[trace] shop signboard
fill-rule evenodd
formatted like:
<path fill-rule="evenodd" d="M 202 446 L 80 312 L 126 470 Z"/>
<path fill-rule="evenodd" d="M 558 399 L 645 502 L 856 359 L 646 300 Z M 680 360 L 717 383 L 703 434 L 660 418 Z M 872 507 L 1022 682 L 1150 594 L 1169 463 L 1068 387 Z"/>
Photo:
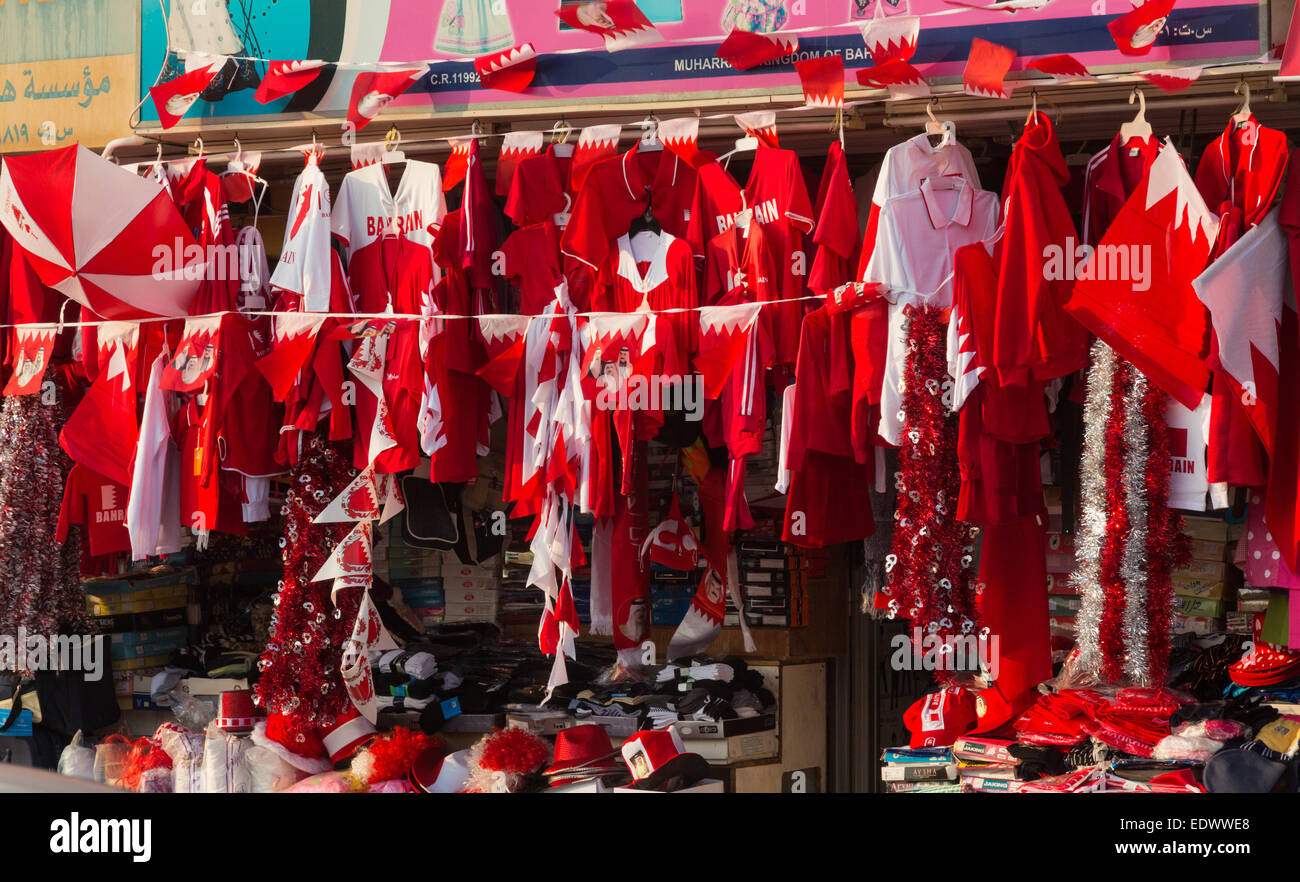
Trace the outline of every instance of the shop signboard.
<path fill-rule="evenodd" d="M 115 138 L 131 134 L 129 116 L 137 101 L 139 0 L 0 0 L 0 153 L 30 152 L 78 142 L 97 149 Z"/>
<path fill-rule="evenodd" d="M 859 28 L 877 14 L 923 14 L 922 30 L 914 62 L 928 78 L 959 77 L 974 36 L 1012 47 L 1018 55 L 1013 71 L 1034 57 L 1069 52 L 1095 71 L 1256 58 L 1268 41 L 1260 0 L 1180 0 L 1149 54 L 1138 58 L 1120 55 L 1105 24 L 1132 8 L 1129 0 L 1053 0 L 1041 9 L 1016 11 L 977 9 L 940 0 L 636 0 L 663 40 L 617 52 L 604 52 L 599 36 L 563 25 L 556 10 L 576 0 L 168 0 L 142 7 L 140 96 L 155 82 L 180 72 L 174 57 L 164 69 L 169 47 L 252 59 L 345 61 L 359 64 L 431 62 L 428 73 L 392 106 L 403 111 L 494 111 L 712 94 L 751 95 L 799 92 L 792 64 L 798 59 L 837 53 L 850 71 L 871 64 Z M 189 117 L 227 120 L 307 113 L 344 114 L 358 68 L 329 67 L 310 87 L 264 106 L 251 97 L 266 62 L 249 60 L 221 100 L 200 103 Z M 740 73 L 715 56 L 722 39 L 735 25 L 747 28 L 757 27 L 799 37 L 798 54 Z M 520 94 L 481 88 L 473 63 L 474 56 L 530 42 L 539 57 L 533 86 Z M 156 125 L 156 111 L 146 102 L 143 125 Z"/>

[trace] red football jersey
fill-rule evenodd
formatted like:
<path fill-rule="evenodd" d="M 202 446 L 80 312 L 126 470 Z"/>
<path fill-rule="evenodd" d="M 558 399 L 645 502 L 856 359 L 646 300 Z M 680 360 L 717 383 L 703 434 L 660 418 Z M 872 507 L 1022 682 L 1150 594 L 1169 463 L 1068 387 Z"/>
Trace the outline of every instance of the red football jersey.
<path fill-rule="evenodd" d="M 74 524 L 84 525 L 89 538 L 90 554 L 96 557 L 130 550 L 130 539 L 125 524 L 126 509 L 129 492 L 128 488 L 79 464 L 74 464 L 69 473 L 63 497 L 55 539 L 61 542 L 66 540 L 69 527 Z"/>
<path fill-rule="evenodd" d="M 501 248 L 504 276 L 518 284 L 520 289 L 519 314 L 536 315 L 556 299 L 555 289 L 563 279 L 560 257 L 560 230 L 553 221 L 547 220 L 518 229 L 508 237 Z"/>
<path fill-rule="evenodd" d="M 811 260 L 805 251 L 804 235 L 813 229 L 813 210 L 797 155 L 793 151 L 759 145 L 747 184 L 743 189 L 720 163 L 711 160 L 700 168 L 686 236 L 698 256 L 705 257 L 707 242 L 734 226 L 738 213 L 748 208 L 764 228 L 781 281 L 781 298 L 788 300 L 802 296 Z M 778 364 L 794 364 L 797 353 L 802 304 L 790 301 L 777 308 L 775 327 Z"/>

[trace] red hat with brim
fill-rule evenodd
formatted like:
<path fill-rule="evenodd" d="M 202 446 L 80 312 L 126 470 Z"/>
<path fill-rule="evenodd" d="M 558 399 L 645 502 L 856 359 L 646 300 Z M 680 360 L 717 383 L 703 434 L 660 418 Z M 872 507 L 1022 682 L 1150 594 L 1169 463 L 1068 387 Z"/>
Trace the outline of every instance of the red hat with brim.
<path fill-rule="evenodd" d="M 350 759 L 360 748 L 376 736 L 377 731 L 371 722 L 350 706 L 346 711 L 339 715 L 331 726 L 318 728 L 318 734 L 331 763 L 336 765 Z"/>

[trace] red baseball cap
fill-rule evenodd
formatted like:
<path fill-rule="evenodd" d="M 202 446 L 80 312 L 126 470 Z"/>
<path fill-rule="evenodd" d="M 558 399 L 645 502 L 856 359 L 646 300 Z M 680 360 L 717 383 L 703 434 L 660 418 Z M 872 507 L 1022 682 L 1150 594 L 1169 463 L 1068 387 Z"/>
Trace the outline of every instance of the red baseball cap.
<path fill-rule="evenodd" d="M 952 746 L 958 738 L 974 729 L 977 722 L 976 704 L 974 694 L 962 687 L 948 686 L 939 691 L 927 694 L 912 705 L 904 714 L 904 721 L 912 736 L 910 743 L 911 748 Z"/>

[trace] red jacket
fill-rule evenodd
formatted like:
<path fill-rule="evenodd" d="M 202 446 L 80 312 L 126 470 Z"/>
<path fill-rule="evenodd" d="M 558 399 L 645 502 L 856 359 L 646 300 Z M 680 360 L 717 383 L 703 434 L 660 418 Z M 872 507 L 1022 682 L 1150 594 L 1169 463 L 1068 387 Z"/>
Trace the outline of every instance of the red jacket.
<path fill-rule="evenodd" d="M 1002 386 L 1026 386 L 1032 379 L 1044 381 L 1070 374 L 1088 364 L 1088 332 L 1062 309 L 1062 304 L 1068 299 L 1073 283 L 1066 272 L 1054 279 L 1047 278 L 1045 250 L 1053 246 L 1062 251 L 1062 261 L 1071 261 L 1078 234 L 1062 193 L 1070 175 L 1049 119 L 1038 113 L 1013 149 L 1003 190 L 1004 210 L 1004 232 L 995 252 L 999 280 L 994 333 L 993 365 Z"/>

